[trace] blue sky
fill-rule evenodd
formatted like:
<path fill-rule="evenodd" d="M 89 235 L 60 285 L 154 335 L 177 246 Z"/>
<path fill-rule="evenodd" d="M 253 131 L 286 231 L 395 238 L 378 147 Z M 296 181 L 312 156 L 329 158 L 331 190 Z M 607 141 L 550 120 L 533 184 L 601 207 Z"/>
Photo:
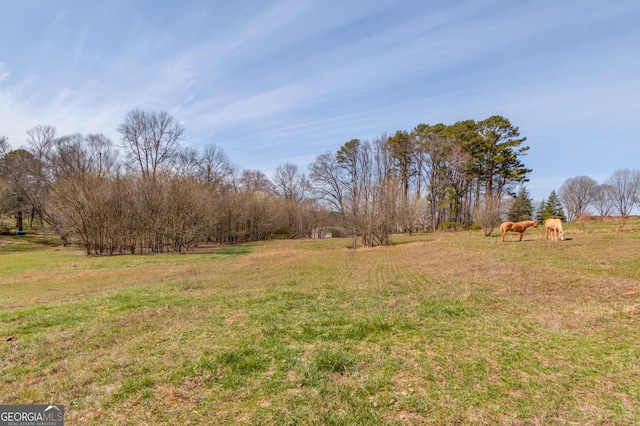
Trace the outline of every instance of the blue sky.
<path fill-rule="evenodd" d="M 103 133 L 119 144 L 117 127 L 132 108 L 170 112 L 186 129 L 185 144 L 197 149 L 210 142 L 221 147 L 238 166 L 271 174 L 277 165 L 290 161 L 305 170 L 318 154 L 335 150 L 352 138 L 368 140 L 400 130 L 411 130 L 420 123 L 437 124 L 502 115 L 518 126 L 530 149 L 523 162 L 533 170 L 527 188 L 536 202 L 546 197 L 569 177 L 587 175 L 601 182 L 619 168 L 640 169 L 640 2 L 636 0 L 548 0 L 517 1 L 507 0 L 380 0 L 358 1 L 339 0 L 225 1 L 186 0 L 176 1 L 117 0 L 101 1 L 22 0 L 2 3 L 0 58 L 0 135 L 7 136 L 13 149 L 25 145 L 26 130 L 39 123 L 55 126 L 59 136 L 74 133 Z"/>

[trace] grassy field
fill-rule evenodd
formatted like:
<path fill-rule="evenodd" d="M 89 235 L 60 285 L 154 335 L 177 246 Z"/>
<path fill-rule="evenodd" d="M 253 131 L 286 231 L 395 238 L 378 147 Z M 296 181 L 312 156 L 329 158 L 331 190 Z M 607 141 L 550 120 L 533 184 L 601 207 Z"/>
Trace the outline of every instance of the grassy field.
<path fill-rule="evenodd" d="M 619 425 L 640 424 L 640 222 L 631 222 L 619 233 L 614 223 L 567 224 L 567 241 L 545 242 L 542 230 L 529 229 L 520 243 L 517 234 L 508 234 L 508 243 L 475 231 L 392 237 L 392 246 L 348 251 L 346 239 L 277 241 L 227 247 L 189 254 L 86 257 L 80 249 L 45 245 L 17 237 L 0 237 L 0 404 L 65 404 L 67 424 L 119 425 L 198 424 L 309 424 L 347 425 L 408 424 Z"/>

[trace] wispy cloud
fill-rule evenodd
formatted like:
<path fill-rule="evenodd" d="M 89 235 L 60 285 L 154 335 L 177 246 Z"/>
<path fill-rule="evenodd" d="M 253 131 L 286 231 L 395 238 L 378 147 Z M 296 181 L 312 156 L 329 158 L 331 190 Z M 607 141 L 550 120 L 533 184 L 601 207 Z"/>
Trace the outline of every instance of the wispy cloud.
<path fill-rule="evenodd" d="M 187 142 L 197 148 L 206 141 L 220 144 L 238 164 L 251 168 L 273 169 L 278 162 L 309 159 L 352 138 L 372 139 L 384 131 L 409 130 L 421 122 L 453 122 L 467 118 L 482 119 L 494 114 L 504 115 L 520 128 L 532 148 L 526 160 L 538 182 L 557 181 L 558 169 L 548 161 L 548 148 L 554 146 L 578 161 L 565 161 L 564 174 L 607 174 L 640 152 L 634 130 L 637 119 L 640 60 L 635 52 L 640 41 L 640 3 L 623 1 L 604 6 L 597 1 L 515 3 L 505 0 L 482 2 L 427 2 L 374 0 L 365 5 L 341 1 L 307 1 L 239 2 L 214 5 L 204 0 L 188 0 L 179 8 L 155 2 L 121 1 L 74 4 L 62 9 L 46 3 L 28 13 L 12 5 L 3 10 L 9 22 L 21 20 L 0 29 L 3 39 L 19 40 L 4 52 L 0 66 L 0 134 L 9 136 L 11 144 L 20 145 L 28 128 L 39 123 L 57 126 L 59 134 L 101 132 L 117 141 L 116 127 L 130 108 L 170 111 L 187 127 Z M 607 134 L 618 157 L 599 156 L 599 165 L 588 158 Z"/>
<path fill-rule="evenodd" d="M 1 85 L 3 81 L 7 79 L 7 78 L 10 74 L 8 69 L 7 68 L 4 64 L 0 63 L 0 83 Z"/>

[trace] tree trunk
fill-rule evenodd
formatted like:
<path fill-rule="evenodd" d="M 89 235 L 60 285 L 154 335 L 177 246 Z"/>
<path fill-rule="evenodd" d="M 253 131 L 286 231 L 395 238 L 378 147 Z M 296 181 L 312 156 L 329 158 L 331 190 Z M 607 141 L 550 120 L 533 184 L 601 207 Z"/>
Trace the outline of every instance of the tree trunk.
<path fill-rule="evenodd" d="M 16 225 L 18 229 L 19 233 L 23 231 L 23 215 L 22 210 L 20 210 L 17 212 L 16 221 Z"/>

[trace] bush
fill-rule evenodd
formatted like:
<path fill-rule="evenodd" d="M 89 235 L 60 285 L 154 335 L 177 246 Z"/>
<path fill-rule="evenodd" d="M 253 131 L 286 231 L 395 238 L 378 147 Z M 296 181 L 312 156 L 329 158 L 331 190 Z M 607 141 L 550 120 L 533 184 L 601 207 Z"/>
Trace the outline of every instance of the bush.
<path fill-rule="evenodd" d="M 3 222 L 0 222 L 0 235 L 10 235 L 11 233 L 11 229 L 8 225 Z"/>
<path fill-rule="evenodd" d="M 461 225 L 459 223 L 451 221 L 446 221 L 439 224 L 438 227 L 439 230 L 450 231 L 456 231 L 460 229 Z"/>

